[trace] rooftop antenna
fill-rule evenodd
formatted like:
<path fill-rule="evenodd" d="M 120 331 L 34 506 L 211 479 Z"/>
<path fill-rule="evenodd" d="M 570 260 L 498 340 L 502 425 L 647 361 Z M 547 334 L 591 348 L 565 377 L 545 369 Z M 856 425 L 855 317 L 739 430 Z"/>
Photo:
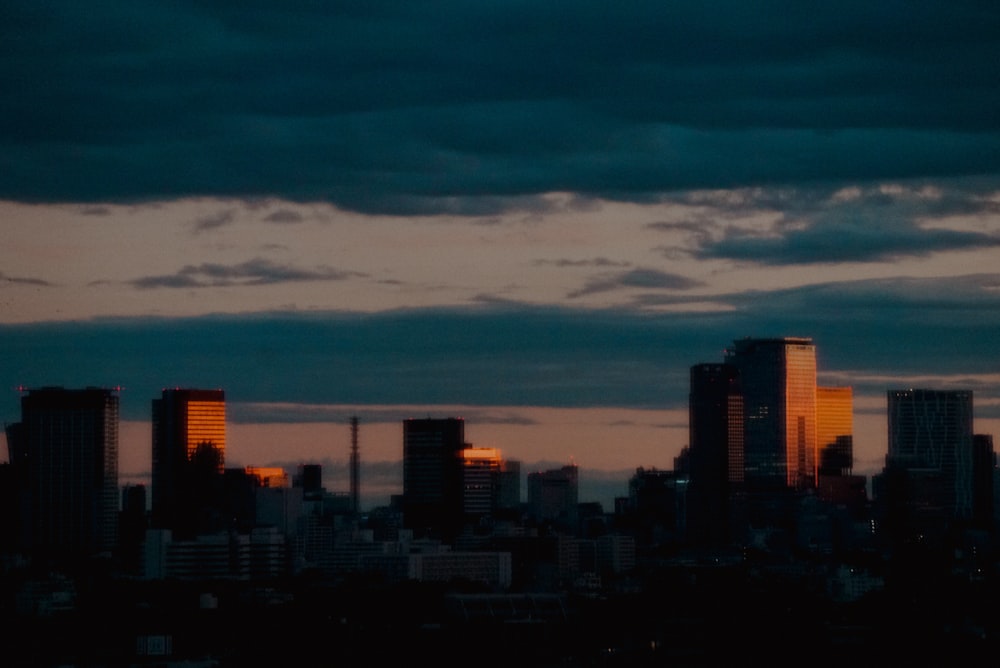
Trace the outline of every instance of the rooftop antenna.
<path fill-rule="evenodd" d="M 358 514 L 360 510 L 359 492 L 360 464 L 358 441 L 358 427 L 359 421 L 356 415 L 350 418 L 351 432 L 350 478 L 350 488 L 352 511 L 354 514 Z"/>

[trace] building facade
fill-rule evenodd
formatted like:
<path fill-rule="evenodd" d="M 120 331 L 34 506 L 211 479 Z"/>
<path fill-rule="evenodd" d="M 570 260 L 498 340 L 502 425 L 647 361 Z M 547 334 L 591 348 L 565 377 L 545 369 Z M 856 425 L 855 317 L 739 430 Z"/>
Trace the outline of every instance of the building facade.
<path fill-rule="evenodd" d="M 499 450 L 495 448 L 469 447 L 462 451 L 463 469 L 463 511 L 467 519 L 491 516 L 498 506 L 499 478 L 503 463 Z"/>
<path fill-rule="evenodd" d="M 424 418 L 403 420 L 403 503 L 404 525 L 420 537 L 427 535 L 448 538 L 454 537 L 460 529 L 463 521 L 463 452 L 466 448 L 463 418 Z"/>
<path fill-rule="evenodd" d="M 939 513 L 944 519 L 971 519 L 973 511 L 973 392 L 968 390 L 903 389 L 887 391 L 888 450 L 886 461 L 887 468 L 905 476 L 908 483 L 908 505 Z"/>
<path fill-rule="evenodd" d="M 118 503 L 119 397 L 114 390 L 98 388 L 74 389 L 48 387 L 29 391 L 21 399 L 21 422 L 8 428 L 9 448 L 21 493 L 22 515 L 22 544 L 33 557 L 45 560 L 72 561 L 111 553 L 117 545 Z"/>
<path fill-rule="evenodd" d="M 579 474 L 577 465 L 568 465 L 560 468 L 527 473 L 527 503 L 529 515 L 537 521 L 554 523 L 564 528 L 575 528 L 579 498 Z"/>
<path fill-rule="evenodd" d="M 738 369 L 730 364 L 698 364 L 690 369 L 689 418 L 689 451 L 688 526 L 691 538 L 699 542 L 722 543 L 729 541 L 733 509 L 738 502 L 744 478 L 743 402 Z"/>
<path fill-rule="evenodd" d="M 744 401 L 744 444 L 745 482 L 749 491 L 767 491 L 783 489 L 801 490 L 815 487 L 816 479 L 817 424 L 816 401 L 816 350 L 811 338 L 783 337 L 784 338 L 738 339 L 726 353 L 726 362 L 738 368 Z"/>
<path fill-rule="evenodd" d="M 224 391 L 220 389 L 200 389 L 172 388 L 162 390 L 162 397 L 152 400 L 152 524 L 155 528 L 170 529 L 185 535 L 192 530 L 193 515 L 204 509 L 214 492 L 212 487 L 220 484 L 224 470 L 226 439 L 226 412 Z"/>
<path fill-rule="evenodd" d="M 817 461 L 818 475 L 829 476 L 849 476 L 853 468 L 853 389 L 849 387 L 817 387 Z"/>

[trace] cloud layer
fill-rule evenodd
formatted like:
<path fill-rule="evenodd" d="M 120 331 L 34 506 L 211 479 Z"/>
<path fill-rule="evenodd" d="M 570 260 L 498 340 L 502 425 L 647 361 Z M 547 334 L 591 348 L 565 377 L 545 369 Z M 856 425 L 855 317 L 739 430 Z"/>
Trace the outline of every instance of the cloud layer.
<path fill-rule="evenodd" d="M 725 296 L 729 309 L 713 313 L 653 314 L 623 309 L 596 310 L 499 305 L 449 309 L 415 309 L 368 314 L 354 313 L 270 314 L 198 317 L 186 319 L 121 319 L 0 326 L 6 352 L 0 359 L 0 377 L 21 385 L 123 386 L 140 399 L 134 418 L 146 419 L 148 400 L 166 386 L 225 387 L 234 402 L 267 404 L 257 416 L 245 415 L 247 421 L 330 419 L 293 408 L 297 404 L 458 404 L 492 406 L 617 406 L 675 408 L 686 406 L 690 365 L 722 360 L 724 348 L 743 336 L 810 336 L 817 345 L 820 369 L 861 394 L 880 395 L 890 386 L 917 377 L 938 377 L 994 397 L 1000 394 L 997 377 L 983 361 L 995 359 L 996 332 L 1000 330 L 1000 274 L 986 274 L 953 280 L 883 280 L 820 285 L 767 293 L 744 292 Z M 293 406 L 276 413 L 278 404 Z"/>
<path fill-rule="evenodd" d="M 862 3 L 793 7 L 784 2 L 715 2 L 680 5 L 641 0 L 612 8 L 605 3 L 450 2 L 282 3 L 111 2 L 95 6 L 57 1 L 6 2 L 0 23 L 0 174 L 0 198 L 28 201 L 130 201 L 208 195 L 331 201 L 346 209 L 395 213 L 488 213 L 502 210 L 519 198 L 561 190 L 639 202 L 679 190 L 844 180 L 994 174 L 1000 165 L 1000 10 L 984 2 Z"/>

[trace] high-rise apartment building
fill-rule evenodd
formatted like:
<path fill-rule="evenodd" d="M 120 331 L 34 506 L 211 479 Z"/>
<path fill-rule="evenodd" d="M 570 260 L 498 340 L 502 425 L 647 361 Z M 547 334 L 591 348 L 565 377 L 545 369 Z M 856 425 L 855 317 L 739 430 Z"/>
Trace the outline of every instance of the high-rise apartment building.
<path fill-rule="evenodd" d="M 23 545 L 35 558 L 69 562 L 110 552 L 116 547 L 118 519 L 119 396 L 114 390 L 98 388 L 72 389 L 47 387 L 28 391 L 21 399 L 21 422 L 7 428 L 12 465 L 21 486 Z"/>
<path fill-rule="evenodd" d="M 224 469 L 226 438 L 226 412 L 224 391 L 220 389 L 201 389 L 171 388 L 162 390 L 162 397 L 152 400 L 152 523 L 155 528 L 176 529 L 193 521 L 191 514 L 206 503 L 207 487 L 220 480 Z"/>
<path fill-rule="evenodd" d="M 690 372 L 689 415 L 689 450 L 688 529 L 694 539 L 700 542 L 715 543 L 726 542 L 729 537 L 732 510 L 744 481 L 743 400 L 738 369 L 730 364 L 707 363 L 692 366 Z"/>
<path fill-rule="evenodd" d="M 464 420 L 460 418 L 425 418 L 403 420 L 403 502 L 404 524 L 418 536 L 432 535 L 447 538 L 455 535 L 462 524 L 463 480 L 463 452 L 467 446 L 464 434 Z"/>
<path fill-rule="evenodd" d="M 971 519 L 973 510 L 973 393 L 969 390 L 904 389 L 887 391 L 888 437 L 887 468 L 908 474 L 911 506 L 939 510 L 944 517 L 951 519 Z"/>
<path fill-rule="evenodd" d="M 817 437 L 816 388 L 816 348 L 809 337 L 758 338 L 737 339 L 726 353 L 726 362 L 738 368 L 744 401 L 744 446 L 745 480 L 748 491 L 811 488 L 815 486 Z"/>

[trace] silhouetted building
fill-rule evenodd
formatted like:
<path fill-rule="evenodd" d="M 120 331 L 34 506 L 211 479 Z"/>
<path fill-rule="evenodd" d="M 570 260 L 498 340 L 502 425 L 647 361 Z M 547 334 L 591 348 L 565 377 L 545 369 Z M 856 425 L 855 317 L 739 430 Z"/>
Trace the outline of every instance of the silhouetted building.
<path fill-rule="evenodd" d="M 225 397 L 223 390 L 186 389 L 164 389 L 160 398 L 152 400 L 152 494 L 151 523 L 154 528 L 172 530 L 185 537 L 193 532 L 211 529 L 209 516 L 218 511 L 218 499 L 225 460 L 226 428 Z"/>
<path fill-rule="evenodd" d="M 888 425 L 888 450 L 881 489 L 887 514 L 886 518 L 894 532 L 908 534 L 945 532 L 955 520 L 966 521 L 973 519 L 973 398 L 971 390 L 956 390 L 907 389 L 887 391 Z"/>
<path fill-rule="evenodd" d="M 687 538 L 687 494 L 689 483 L 688 473 L 639 467 L 628 481 L 628 499 L 615 511 L 619 515 L 616 520 L 622 528 L 635 537 L 638 546 L 646 548 L 679 543 Z"/>
<path fill-rule="evenodd" d="M 403 511 L 405 528 L 412 529 L 416 537 L 431 536 L 452 539 L 461 528 L 463 516 L 463 464 L 462 453 L 466 446 L 464 434 L 464 420 L 457 418 L 427 419 L 407 419 L 403 421 Z"/>
<path fill-rule="evenodd" d="M 986 530 L 992 529 L 994 521 L 994 496 L 995 492 L 994 479 L 996 464 L 996 457 L 992 435 L 984 434 L 973 434 L 973 523 L 975 527 Z"/>
<path fill-rule="evenodd" d="M 501 469 L 498 475 L 497 504 L 497 509 L 503 513 L 509 515 L 518 511 L 521 504 L 521 462 L 514 460 L 502 460 Z"/>
<path fill-rule="evenodd" d="M 689 449 L 688 528 L 691 539 L 699 543 L 724 544 L 730 542 L 733 514 L 738 504 L 744 476 L 743 429 L 743 401 L 737 367 L 726 364 L 700 364 L 692 367 L 690 373 L 689 416 Z"/>
<path fill-rule="evenodd" d="M 810 338 L 785 337 L 760 339 L 747 338 L 734 341 L 732 348 L 726 350 L 726 361 L 738 368 L 744 401 L 744 446 L 745 480 L 748 491 L 802 490 L 815 487 L 817 434 L 816 393 L 816 350 Z"/>
<path fill-rule="evenodd" d="M 21 399 L 21 421 L 17 427 L 7 429 L 12 464 L 22 485 L 24 531 L 22 544 L 34 559 L 71 564 L 82 558 L 110 556 L 117 543 L 118 515 L 118 493 L 119 398 L 114 390 L 97 388 L 73 389 L 48 387 L 29 391 Z"/>
<path fill-rule="evenodd" d="M 303 496 L 308 500 L 321 499 L 325 491 L 322 481 L 322 466 L 318 464 L 303 464 L 298 467 L 298 471 L 293 478 L 293 486 L 303 488 Z"/>
<path fill-rule="evenodd" d="M 122 571 L 131 575 L 137 575 L 141 573 L 143 556 L 142 547 L 148 524 L 147 500 L 146 489 L 144 485 L 130 484 L 123 487 L 121 493 L 121 508 L 119 519 L 118 550 L 117 548 L 119 566 Z"/>
<path fill-rule="evenodd" d="M 499 478 L 503 463 L 499 450 L 495 448 L 470 447 L 462 450 L 463 466 L 463 510 L 466 520 L 492 516 L 498 506 Z"/>
<path fill-rule="evenodd" d="M 569 529 L 575 530 L 577 522 L 577 508 L 579 501 L 579 481 L 578 466 L 568 465 L 560 468 L 544 471 L 532 472 L 527 475 L 527 497 L 528 514 L 536 521 L 542 523 L 550 523 L 564 530 Z"/>

